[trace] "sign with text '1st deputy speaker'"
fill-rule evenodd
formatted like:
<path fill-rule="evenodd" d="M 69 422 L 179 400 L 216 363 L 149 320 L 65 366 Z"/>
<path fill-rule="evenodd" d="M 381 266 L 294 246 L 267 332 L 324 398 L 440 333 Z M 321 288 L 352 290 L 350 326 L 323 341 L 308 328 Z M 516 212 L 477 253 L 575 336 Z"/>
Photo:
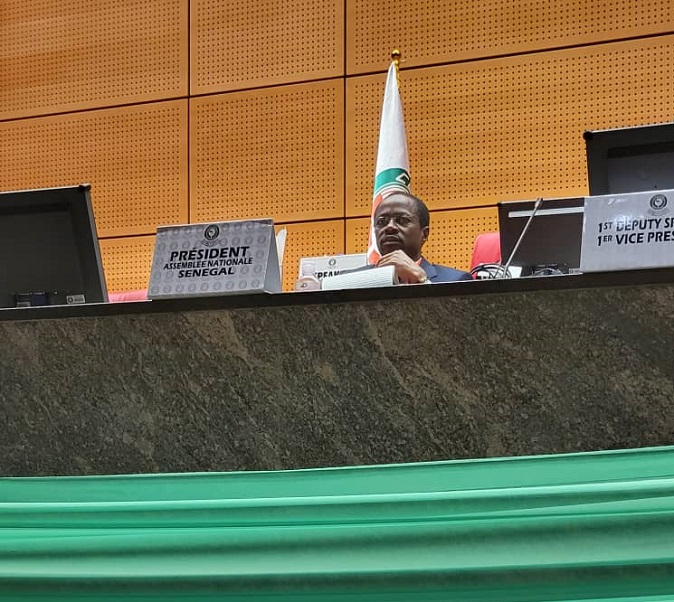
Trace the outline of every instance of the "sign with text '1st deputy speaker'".
<path fill-rule="evenodd" d="M 637 269 L 674 266 L 674 190 L 653 191 L 586 197 L 585 201 L 580 270 L 584 272 Z"/>
<path fill-rule="evenodd" d="M 148 294 L 151 299 L 242 294 L 258 292 L 281 292 L 280 273 L 272 219 L 253 220 L 159 227 L 157 231 Z"/>

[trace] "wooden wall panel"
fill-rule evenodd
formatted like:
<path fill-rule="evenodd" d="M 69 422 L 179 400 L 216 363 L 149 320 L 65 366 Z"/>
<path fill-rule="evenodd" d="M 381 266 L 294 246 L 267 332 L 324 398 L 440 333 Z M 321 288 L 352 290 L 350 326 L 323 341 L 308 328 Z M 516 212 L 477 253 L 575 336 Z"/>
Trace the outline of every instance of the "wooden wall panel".
<path fill-rule="evenodd" d="M 674 85 L 674 3 L 669 0 L 572 0 L 457 1 L 415 0 L 394 7 L 379 0 L 90 0 L 5 0 L 0 13 L 0 190 L 91 182 L 93 202 L 111 290 L 145 287 L 156 225 L 268 216 L 290 228 L 284 287 L 291 288 L 300 255 L 341 252 L 346 235 L 348 252 L 362 251 L 366 243 L 385 69 L 393 46 L 403 50 L 402 90 L 411 157 L 412 187 L 433 209 L 433 232 L 427 250 L 430 260 L 466 268 L 475 235 L 496 228 L 495 204 L 498 200 L 585 194 L 587 190 L 582 130 L 671 121 L 674 117 L 674 102 L 668 92 Z"/>
<path fill-rule="evenodd" d="M 200 94 L 335 77 L 344 75 L 344 15 L 343 0 L 201 0 L 191 0 L 191 94 Z"/>
<path fill-rule="evenodd" d="M 272 217 L 277 223 L 339 217 L 343 216 L 343 151 L 343 82 L 338 79 L 324 82 L 296 85 L 196 98 L 191 101 L 190 152 L 191 184 L 191 222 L 262 217 Z"/>
<path fill-rule="evenodd" d="M 69 185 L 89 181 L 92 185 L 92 199 L 99 237 L 154 233 L 158 225 L 187 222 L 187 101 L 183 100 L 5 122 L 0 123 L 0 190 L 10 190 Z"/>
<path fill-rule="evenodd" d="M 674 97 L 666 92 L 674 87 L 674 36 L 663 37 L 401 72 L 401 88 L 406 120 L 413 190 L 434 209 L 491 205 L 500 200 L 560 196 L 574 196 L 588 193 L 583 135 L 584 130 L 669 121 L 674 115 Z M 384 74 L 347 79 L 347 217 L 369 214 Z"/>
<path fill-rule="evenodd" d="M 30 0 L 3 0 L 0 10 L 0 119 L 6 119 L 183 96 L 188 93 L 188 0 Z"/>
<path fill-rule="evenodd" d="M 143 236 L 106 239 L 99 241 L 104 271 L 108 292 L 120 292 L 147 288 L 150 274 L 154 245 L 155 235 Z"/>
<path fill-rule="evenodd" d="M 674 20 L 674 3 L 669 0 L 564 0 L 553 2 L 546 0 L 485 0 L 478 2 L 470 0 L 411 0 L 394 6 L 384 0 L 347 0 L 347 74 L 359 74 L 386 69 L 391 49 L 398 48 L 402 51 L 405 66 L 414 67 L 557 48 L 672 32 Z"/>
<path fill-rule="evenodd" d="M 431 213 L 429 239 L 423 250 L 424 255 L 429 261 L 465 270 L 469 269 L 475 239 L 479 234 L 498 231 L 498 216 L 496 207 L 487 208 L 443 211 L 435 211 Z M 356 218 L 346 220 L 346 253 L 358 253 L 365 252 L 367 246 L 370 218 Z"/>
<path fill-rule="evenodd" d="M 431 218 L 431 233 L 428 241 L 424 248 L 424 252 L 430 261 L 466 270 L 469 270 L 474 243 L 477 235 L 498 230 L 498 222 L 497 211 L 495 207 L 487 208 L 433 212 Z"/>
<path fill-rule="evenodd" d="M 302 257 L 329 255 L 344 253 L 344 220 L 330 220 L 321 222 L 310 222 L 298 224 L 289 224 L 275 227 L 277 232 L 282 228 L 287 228 L 286 245 L 283 262 L 283 291 L 292 291 L 299 272 L 299 262 Z"/>
<path fill-rule="evenodd" d="M 345 253 L 350 254 L 366 252 L 368 243 L 370 218 L 353 218 L 346 220 L 345 227 Z"/>

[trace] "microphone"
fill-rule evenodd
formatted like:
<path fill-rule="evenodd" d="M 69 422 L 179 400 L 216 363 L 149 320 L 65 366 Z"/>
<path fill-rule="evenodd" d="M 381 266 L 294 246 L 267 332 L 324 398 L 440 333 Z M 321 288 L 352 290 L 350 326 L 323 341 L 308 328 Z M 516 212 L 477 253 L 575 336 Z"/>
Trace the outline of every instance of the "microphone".
<path fill-rule="evenodd" d="M 542 204 L 543 198 L 540 197 L 536 199 L 532 212 L 527 221 L 521 233 L 518 238 L 514 247 L 508 258 L 506 263 L 503 267 L 503 278 L 509 278 L 509 270 L 511 263 L 514 258 L 521 243 L 524 238 L 531 223 L 534 217 Z"/>

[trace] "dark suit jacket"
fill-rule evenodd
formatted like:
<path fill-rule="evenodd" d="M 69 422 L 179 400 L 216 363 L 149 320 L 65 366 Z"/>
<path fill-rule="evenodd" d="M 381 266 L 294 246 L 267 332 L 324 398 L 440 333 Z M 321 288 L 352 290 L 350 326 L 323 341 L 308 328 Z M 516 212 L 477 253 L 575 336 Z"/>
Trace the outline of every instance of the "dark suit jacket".
<path fill-rule="evenodd" d="M 429 263 L 423 256 L 420 265 L 424 270 L 432 283 L 444 283 L 458 281 L 466 281 L 473 280 L 469 273 L 448 267 Z"/>
<path fill-rule="evenodd" d="M 419 265 L 426 273 L 431 283 L 445 283 L 459 281 L 470 281 L 472 278 L 469 273 L 449 267 L 429 263 L 423 256 Z M 378 266 L 369 264 L 362 267 L 343 271 L 342 274 L 359 272 L 365 270 L 373 269 Z"/>

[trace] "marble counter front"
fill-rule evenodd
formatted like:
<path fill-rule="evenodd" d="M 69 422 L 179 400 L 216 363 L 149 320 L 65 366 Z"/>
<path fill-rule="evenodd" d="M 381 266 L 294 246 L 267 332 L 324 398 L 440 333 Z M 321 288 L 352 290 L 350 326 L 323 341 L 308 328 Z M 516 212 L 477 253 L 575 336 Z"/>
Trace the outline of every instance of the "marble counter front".
<path fill-rule="evenodd" d="M 342 292 L 134 303 L 100 306 L 0 311 L 0 475 L 54 475 L 276 469 L 551 453 L 674 444 L 674 271 L 648 271 Z"/>

